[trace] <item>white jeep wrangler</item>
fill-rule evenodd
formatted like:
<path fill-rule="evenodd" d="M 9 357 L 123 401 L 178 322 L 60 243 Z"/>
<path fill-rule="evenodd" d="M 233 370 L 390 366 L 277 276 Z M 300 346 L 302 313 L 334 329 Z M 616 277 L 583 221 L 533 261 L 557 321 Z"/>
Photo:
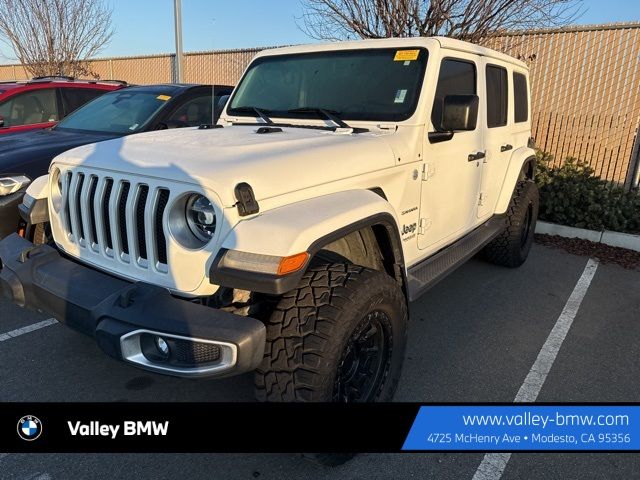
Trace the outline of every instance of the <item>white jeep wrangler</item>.
<path fill-rule="evenodd" d="M 16 303 L 51 315 L 70 327 L 93 336 L 107 354 L 146 370 L 186 377 L 221 377 L 254 370 L 257 398 L 269 401 L 389 401 L 398 383 L 407 337 L 408 303 L 478 252 L 494 263 L 515 268 L 524 262 L 530 250 L 538 211 L 538 193 L 534 180 L 527 65 L 490 49 L 446 38 L 412 38 L 362 41 L 282 48 L 261 52 L 248 67 L 216 125 L 144 134 L 76 148 L 53 159 L 48 179 L 33 182 L 20 211 L 33 224 L 49 220 L 53 242 L 38 246 L 14 234 L 0 242 L 2 292 Z"/>

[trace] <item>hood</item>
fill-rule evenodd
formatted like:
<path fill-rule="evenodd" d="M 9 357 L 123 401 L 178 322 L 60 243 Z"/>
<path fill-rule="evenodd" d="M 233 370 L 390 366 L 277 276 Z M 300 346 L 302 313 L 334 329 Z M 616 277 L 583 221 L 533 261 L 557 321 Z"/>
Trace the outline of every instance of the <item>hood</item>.
<path fill-rule="evenodd" d="M 46 174 L 51 160 L 57 155 L 67 150 L 87 143 L 91 143 L 113 138 L 113 135 L 71 132 L 54 129 L 12 133 L 0 136 L 0 175 L 6 173 L 24 173 L 33 179 Z"/>
<path fill-rule="evenodd" d="M 245 181 L 251 185 L 257 199 L 261 200 L 294 191 L 394 166 L 393 151 L 384 137 L 389 134 L 374 132 L 347 134 L 318 129 L 282 127 L 282 132 L 257 134 L 257 126 L 236 125 L 215 129 L 180 129 L 146 133 L 81 147 L 65 153 L 55 160 L 66 163 L 176 181 L 199 184 L 215 192 L 226 207 L 235 205 L 234 186 Z"/>

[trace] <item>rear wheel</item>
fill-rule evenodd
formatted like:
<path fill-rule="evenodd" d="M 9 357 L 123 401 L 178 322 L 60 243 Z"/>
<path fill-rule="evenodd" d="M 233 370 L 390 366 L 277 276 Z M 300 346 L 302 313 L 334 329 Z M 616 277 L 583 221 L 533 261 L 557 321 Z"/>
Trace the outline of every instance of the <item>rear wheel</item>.
<path fill-rule="evenodd" d="M 539 195 L 537 186 L 532 180 L 525 180 L 518 183 L 511 200 L 507 213 L 507 224 L 505 230 L 482 250 L 484 257 L 492 263 L 509 267 L 517 267 L 523 264 L 527 258 L 534 240 L 535 227 L 538 215 L 539 205 Z"/>

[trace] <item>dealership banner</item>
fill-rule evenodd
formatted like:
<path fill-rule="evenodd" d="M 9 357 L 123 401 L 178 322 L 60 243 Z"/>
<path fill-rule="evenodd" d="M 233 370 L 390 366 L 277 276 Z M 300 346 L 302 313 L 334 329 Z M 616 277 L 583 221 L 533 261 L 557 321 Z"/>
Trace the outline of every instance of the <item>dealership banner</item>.
<path fill-rule="evenodd" d="M 349 404 L 210 403 L 0 403 L 0 452 L 369 452 L 504 451 L 640 451 L 640 404 L 428 404 L 406 403 Z"/>
<path fill-rule="evenodd" d="M 640 450 L 640 406 L 587 406 L 565 405 L 552 406 L 527 404 L 503 406 L 422 406 L 403 446 L 403 450 L 427 450 L 538 451 L 609 450 L 631 451 Z"/>

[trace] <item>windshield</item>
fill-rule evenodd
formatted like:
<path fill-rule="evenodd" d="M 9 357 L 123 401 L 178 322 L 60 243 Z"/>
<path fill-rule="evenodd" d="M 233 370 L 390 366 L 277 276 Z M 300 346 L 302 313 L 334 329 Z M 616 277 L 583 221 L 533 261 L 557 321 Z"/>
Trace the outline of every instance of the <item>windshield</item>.
<path fill-rule="evenodd" d="M 400 121 L 408 118 L 412 115 L 417 103 L 427 59 L 427 50 L 418 48 L 398 48 L 320 52 L 262 57 L 253 62 L 234 93 L 228 113 L 235 116 L 257 116 L 248 107 L 257 108 L 272 117 L 303 118 L 324 118 L 318 109 L 333 112 L 344 120 Z"/>
<path fill-rule="evenodd" d="M 163 108 L 171 97 L 157 92 L 134 90 L 121 90 L 105 94 L 85 105 L 60 122 L 56 128 L 64 130 L 77 130 L 106 133 L 125 134 L 137 132 L 143 129 L 151 120 L 159 110 Z"/>

